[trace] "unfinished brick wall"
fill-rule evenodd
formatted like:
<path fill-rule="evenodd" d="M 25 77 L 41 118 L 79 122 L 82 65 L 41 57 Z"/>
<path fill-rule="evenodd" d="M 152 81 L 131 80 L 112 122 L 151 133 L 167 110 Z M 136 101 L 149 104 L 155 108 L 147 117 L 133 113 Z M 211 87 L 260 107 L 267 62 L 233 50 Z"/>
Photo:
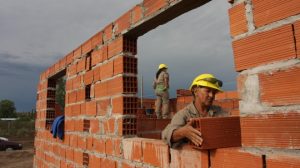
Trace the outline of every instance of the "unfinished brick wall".
<path fill-rule="evenodd" d="M 300 75 L 299 44 L 300 37 L 298 36 L 300 19 L 300 1 L 294 0 L 289 1 L 271 0 L 247 0 L 243 1 L 236 1 L 229 12 L 233 51 L 236 71 L 239 72 L 238 79 L 238 92 L 241 99 L 239 109 L 241 118 L 242 150 L 253 153 L 261 157 L 265 167 L 293 167 L 292 166 L 299 167 L 300 154 L 298 150 L 300 141 L 300 134 L 299 130 L 300 124 L 300 108 L 299 104 L 300 88 Z M 298 162 L 293 159 L 298 157 Z M 282 157 L 287 159 L 279 159 Z"/>
<path fill-rule="evenodd" d="M 300 30 L 300 2 L 296 0 L 285 1 L 277 0 L 236 0 L 229 12 L 230 23 L 236 71 L 240 72 L 238 78 L 238 93 L 240 100 L 239 110 L 233 114 L 241 116 L 242 147 L 200 151 L 186 147 L 182 149 L 171 149 L 160 140 L 154 140 L 142 138 L 129 138 L 137 135 L 137 57 L 136 38 L 186 12 L 205 4 L 208 0 L 144 0 L 75 49 L 45 71 L 40 76 L 40 81 L 38 85 L 34 167 L 109 167 L 113 168 L 144 167 L 290 167 L 300 167 L 300 154 L 298 150 L 300 146 L 300 107 L 299 103 L 300 91 L 300 62 L 299 58 Z M 51 125 L 53 112 L 55 108 L 51 79 L 63 71 L 67 74 L 65 104 L 65 136 L 63 140 L 53 138 L 47 125 Z"/>

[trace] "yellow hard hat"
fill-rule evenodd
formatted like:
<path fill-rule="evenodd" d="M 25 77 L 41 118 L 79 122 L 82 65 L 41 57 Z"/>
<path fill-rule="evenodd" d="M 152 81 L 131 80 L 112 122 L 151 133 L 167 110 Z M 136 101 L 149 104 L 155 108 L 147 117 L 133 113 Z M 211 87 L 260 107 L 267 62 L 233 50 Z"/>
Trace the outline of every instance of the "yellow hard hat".
<path fill-rule="evenodd" d="M 167 68 L 169 67 L 165 64 L 160 64 L 158 68 L 158 70 L 162 69 L 163 68 Z"/>
<path fill-rule="evenodd" d="M 215 89 L 222 92 L 222 89 L 221 88 L 223 84 L 222 81 L 217 79 L 214 75 L 210 74 L 202 74 L 198 76 L 197 76 L 193 81 L 189 89 L 191 90 L 193 86 L 197 85 L 198 86 L 203 86 Z"/>

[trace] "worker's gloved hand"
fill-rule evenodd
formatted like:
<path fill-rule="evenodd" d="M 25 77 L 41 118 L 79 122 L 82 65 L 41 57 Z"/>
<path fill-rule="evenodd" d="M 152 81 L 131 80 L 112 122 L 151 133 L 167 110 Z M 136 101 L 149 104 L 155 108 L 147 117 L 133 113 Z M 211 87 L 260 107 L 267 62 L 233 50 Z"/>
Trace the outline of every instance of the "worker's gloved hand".
<path fill-rule="evenodd" d="M 187 138 L 191 141 L 197 146 L 201 146 L 203 142 L 203 140 L 201 136 L 201 132 L 200 132 L 194 128 L 193 129 L 192 122 L 193 121 L 188 121 L 186 125 L 183 127 L 182 128 L 182 132 L 186 138 Z"/>

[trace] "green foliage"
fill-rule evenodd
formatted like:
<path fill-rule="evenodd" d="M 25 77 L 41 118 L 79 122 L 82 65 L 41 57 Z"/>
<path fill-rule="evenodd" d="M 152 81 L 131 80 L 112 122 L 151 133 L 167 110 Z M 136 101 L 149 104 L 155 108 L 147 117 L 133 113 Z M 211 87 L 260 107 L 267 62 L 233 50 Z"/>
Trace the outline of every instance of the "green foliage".
<path fill-rule="evenodd" d="M 64 75 L 63 77 L 62 77 L 58 79 L 57 78 L 56 85 L 57 83 L 56 87 L 56 91 L 55 96 L 56 102 L 59 106 L 60 105 L 62 111 L 64 110 L 65 104 L 65 96 L 66 92 L 65 90 L 65 86 L 66 80 Z"/>
<path fill-rule="evenodd" d="M 15 106 L 13 101 L 5 99 L 6 100 L 1 100 L 0 103 L 0 118 L 13 118 L 17 117 L 16 110 Z"/>
<path fill-rule="evenodd" d="M 29 137 L 34 137 L 35 128 L 35 124 L 34 120 L 28 121 L 17 120 L 15 121 L 0 121 L 0 137 L 16 137 L 20 138 Z"/>
<path fill-rule="evenodd" d="M 33 112 L 18 112 L 17 115 L 19 121 L 31 121 L 35 119 L 35 112 L 31 111 Z"/>

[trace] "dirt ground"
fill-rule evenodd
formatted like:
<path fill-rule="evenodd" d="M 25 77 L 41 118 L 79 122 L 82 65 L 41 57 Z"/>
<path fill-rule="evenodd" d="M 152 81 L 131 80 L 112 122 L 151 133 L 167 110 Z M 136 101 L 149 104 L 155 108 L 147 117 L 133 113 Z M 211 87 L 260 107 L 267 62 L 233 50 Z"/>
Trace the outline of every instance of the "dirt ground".
<path fill-rule="evenodd" d="M 20 143 L 23 145 L 23 149 L 21 150 L 2 151 L 0 151 L 0 167 L 7 168 L 32 168 L 33 162 L 33 157 L 34 153 L 33 148 L 33 139 L 17 139 L 9 138 L 9 140 Z"/>

